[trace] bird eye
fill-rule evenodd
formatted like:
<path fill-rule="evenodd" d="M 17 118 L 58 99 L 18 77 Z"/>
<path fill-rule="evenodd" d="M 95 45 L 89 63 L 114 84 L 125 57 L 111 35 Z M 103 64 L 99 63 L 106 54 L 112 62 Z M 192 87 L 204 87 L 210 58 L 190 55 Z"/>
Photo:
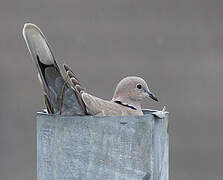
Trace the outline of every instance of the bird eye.
<path fill-rule="evenodd" d="M 142 85 L 140 84 L 139 83 L 136 87 L 139 89 L 142 89 Z"/>

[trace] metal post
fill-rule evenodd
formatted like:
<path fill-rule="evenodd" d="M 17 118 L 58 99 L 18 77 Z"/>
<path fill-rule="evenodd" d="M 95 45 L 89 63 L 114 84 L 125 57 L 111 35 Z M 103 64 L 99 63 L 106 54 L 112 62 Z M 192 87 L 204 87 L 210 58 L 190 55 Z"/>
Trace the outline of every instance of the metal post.
<path fill-rule="evenodd" d="M 169 166 L 168 161 L 168 135 L 167 131 L 168 121 L 168 115 L 163 119 L 155 119 L 150 110 L 145 110 L 145 116 L 102 117 L 88 116 L 74 116 L 70 117 L 66 116 L 49 115 L 38 113 L 37 118 L 37 179 L 40 180 L 168 180 L 169 175 L 168 170 Z"/>

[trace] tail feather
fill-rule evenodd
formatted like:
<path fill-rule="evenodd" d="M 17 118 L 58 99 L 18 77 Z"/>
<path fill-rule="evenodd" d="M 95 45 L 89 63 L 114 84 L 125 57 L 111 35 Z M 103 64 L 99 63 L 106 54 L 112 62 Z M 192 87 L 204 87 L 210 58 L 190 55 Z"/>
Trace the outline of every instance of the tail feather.
<path fill-rule="evenodd" d="M 28 48 L 31 55 L 37 67 L 42 86 L 43 86 L 45 100 L 47 108 L 49 113 L 65 115 L 85 115 L 86 113 L 85 108 L 79 100 L 77 92 L 71 87 L 66 79 L 64 79 L 56 62 L 54 56 L 50 47 L 45 37 L 41 31 L 36 25 L 28 23 L 24 25 L 23 31 L 23 35 Z"/>

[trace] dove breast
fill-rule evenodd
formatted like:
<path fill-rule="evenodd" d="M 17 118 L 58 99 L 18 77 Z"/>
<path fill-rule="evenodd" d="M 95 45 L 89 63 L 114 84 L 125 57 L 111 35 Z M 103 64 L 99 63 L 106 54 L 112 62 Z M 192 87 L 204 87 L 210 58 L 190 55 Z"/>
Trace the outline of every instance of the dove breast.
<path fill-rule="evenodd" d="M 118 116 L 137 115 L 143 115 L 142 111 L 140 109 L 140 111 L 129 108 L 114 102 L 101 99 L 97 97 L 91 95 L 85 92 L 84 91 L 81 95 L 81 97 L 86 107 L 87 113 L 91 115 L 100 116 Z"/>

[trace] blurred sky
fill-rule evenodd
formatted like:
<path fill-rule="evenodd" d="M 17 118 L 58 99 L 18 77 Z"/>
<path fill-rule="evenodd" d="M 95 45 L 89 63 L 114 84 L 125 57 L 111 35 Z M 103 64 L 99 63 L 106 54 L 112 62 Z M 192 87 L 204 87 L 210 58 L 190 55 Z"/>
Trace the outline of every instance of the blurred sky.
<path fill-rule="evenodd" d="M 145 102 L 144 107 L 160 109 L 165 103 L 170 113 L 170 180 L 217 180 L 222 179 L 223 144 L 222 135 L 223 120 L 222 116 L 223 88 L 223 0 L 159 0 L 153 1 L 143 0 L 23 0 L 0 0 L 0 52 L 1 56 L 0 67 L 0 180 L 36 180 L 36 123 L 35 119 L 36 113 L 43 105 L 40 86 L 35 68 L 22 37 L 22 27 L 25 22 L 32 22 L 39 26 L 47 37 L 56 55 L 57 61 L 69 63 L 90 93 L 107 99 L 111 98 L 115 87 L 119 80 L 128 75 L 137 75 L 146 79 L 152 89 L 160 99 L 160 104 L 151 101 Z"/>

